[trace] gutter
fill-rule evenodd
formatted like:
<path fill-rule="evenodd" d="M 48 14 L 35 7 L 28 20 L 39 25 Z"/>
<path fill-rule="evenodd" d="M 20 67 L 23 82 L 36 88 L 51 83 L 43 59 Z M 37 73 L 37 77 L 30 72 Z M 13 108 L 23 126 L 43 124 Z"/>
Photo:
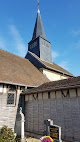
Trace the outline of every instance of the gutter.
<path fill-rule="evenodd" d="M 0 81 L 0 83 L 9 84 L 15 85 L 24 86 L 27 88 L 28 87 L 37 87 L 39 86 L 34 86 L 21 84 L 14 83 L 2 81 Z"/>
<path fill-rule="evenodd" d="M 79 88 L 80 88 L 80 85 L 76 85 L 74 86 L 62 87 L 56 88 L 46 89 L 40 90 L 29 92 L 25 92 L 20 95 L 25 95 L 28 94 L 26 95 L 31 94 L 38 93 L 51 91 L 55 91 L 68 89 Z"/>

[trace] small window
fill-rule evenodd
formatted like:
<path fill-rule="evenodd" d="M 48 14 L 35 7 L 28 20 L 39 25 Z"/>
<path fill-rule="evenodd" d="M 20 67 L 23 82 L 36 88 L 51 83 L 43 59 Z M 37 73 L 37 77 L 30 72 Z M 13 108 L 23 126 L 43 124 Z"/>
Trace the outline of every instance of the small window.
<path fill-rule="evenodd" d="M 16 91 L 16 86 L 12 85 L 9 86 L 9 91 Z"/>
<path fill-rule="evenodd" d="M 15 106 L 16 93 L 16 87 L 12 85 L 9 85 L 8 89 L 9 87 L 8 91 L 7 98 L 7 106 Z"/>
<path fill-rule="evenodd" d="M 15 102 L 14 99 L 15 101 L 15 93 L 8 93 L 7 100 L 7 104 L 11 104 L 9 105 L 13 104 L 14 106 Z"/>

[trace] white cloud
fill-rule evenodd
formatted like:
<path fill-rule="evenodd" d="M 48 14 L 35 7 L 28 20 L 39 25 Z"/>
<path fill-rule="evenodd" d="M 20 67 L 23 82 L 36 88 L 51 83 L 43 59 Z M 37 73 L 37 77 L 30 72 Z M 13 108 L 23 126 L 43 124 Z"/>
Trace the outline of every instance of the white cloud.
<path fill-rule="evenodd" d="M 0 36 L 0 49 L 1 49 L 5 50 L 6 48 L 5 39 L 4 41 L 3 37 Z"/>
<path fill-rule="evenodd" d="M 74 44 L 75 48 L 80 49 L 80 40 L 79 40 Z"/>
<path fill-rule="evenodd" d="M 56 51 L 52 51 L 52 59 L 54 59 L 58 57 L 59 55 Z"/>
<path fill-rule="evenodd" d="M 71 32 L 73 36 L 80 36 L 80 29 L 78 30 L 72 30 L 72 32 Z"/>
<path fill-rule="evenodd" d="M 26 53 L 26 48 L 23 40 L 20 34 L 15 25 L 9 25 L 9 27 L 11 34 L 14 40 L 15 48 L 16 50 L 17 48 L 18 54 L 19 56 L 24 57 Z"/>
<path fill-rule="evenodd" d="M 59 63 L 59 67 L 60 66 L 65 69 L 68 70 L 69 70 L 69 65 L 67 61 L 61 61 L 63 62 Z"/>

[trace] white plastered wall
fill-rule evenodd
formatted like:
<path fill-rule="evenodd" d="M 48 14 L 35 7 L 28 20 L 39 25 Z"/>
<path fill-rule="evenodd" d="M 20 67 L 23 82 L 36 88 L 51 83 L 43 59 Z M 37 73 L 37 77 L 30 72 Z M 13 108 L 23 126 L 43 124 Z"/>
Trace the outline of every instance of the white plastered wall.
<path fill-rule="evenodd" d="M 45 69 L 43 69 L 43 74 L 51 81 L 58 80 L 65 79 L 69 78 L 69 76 L 63 75 L 59 73 Z"/>

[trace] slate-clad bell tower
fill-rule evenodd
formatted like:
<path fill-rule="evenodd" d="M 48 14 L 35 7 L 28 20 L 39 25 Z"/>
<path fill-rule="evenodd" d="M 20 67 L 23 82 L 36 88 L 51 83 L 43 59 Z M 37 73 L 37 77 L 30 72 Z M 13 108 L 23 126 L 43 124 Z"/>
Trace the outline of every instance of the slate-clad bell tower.
<path fill-rule="evenodd" d="M 51 48 L 51 43 L 47 40 L 44 29 L 43 24 L 41 18 L 39 9 L 38 9 L 36 21 L 33 34 L 32 39 L 28 44 L 28 51 L 29 51 L 35 54 L 41 59 L 46 61 L 47 62 L 52 63 L 52 59 Z"/>

